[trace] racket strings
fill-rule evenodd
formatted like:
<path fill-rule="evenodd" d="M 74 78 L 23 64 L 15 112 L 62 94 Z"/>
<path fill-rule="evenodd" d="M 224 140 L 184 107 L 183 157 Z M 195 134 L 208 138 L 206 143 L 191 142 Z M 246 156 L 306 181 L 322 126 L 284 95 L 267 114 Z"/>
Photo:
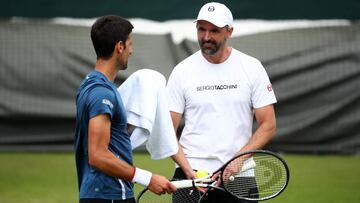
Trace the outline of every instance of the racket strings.
<path fill-rule="evenodd" d="M 178 189 L 175 193 L 169 194 L 157 195 L 152 192 L 147 190 L 138 197 L 137 203 L 173 203 L 171 202 L 178 203 L 198 203 L 201 196 L 200 192 L 197 189 L 193 188 L 186 188 L 182 189 Z"/>
<path fill-rule="evenodd" d="M 234 160 L 233 159 L 233 163 L 228 164 L 223 173 L 230 173 L 228 174 L 223 174 L 223 177 L 227 177 L 223 181 L 224 188 L 228 191 L 234 195 L 238 197 L 243 197 L 249 199 L 267 199 L 273 196 L 278 194 L 286 185 L 287 181 L 287 174 L 286 169 L 282 161 L 275 157 L 264 154 L 255 154 L 250 158 L 256 163 L 253 167 L 245 171 L 241 171 L 241 168 L 243 168 L 243 163 L 246 163 L 245 159 L 242 156 Z"/>
<path fill-rule="evenodd" d="M 198 202 L 201 197 L 201 195 L 199 191 L 195 188 L 186 188 L 182 189 L 178 189 L 175 193 L 173 193 L 172 199 L 174 203 L 198 203 Z"/>

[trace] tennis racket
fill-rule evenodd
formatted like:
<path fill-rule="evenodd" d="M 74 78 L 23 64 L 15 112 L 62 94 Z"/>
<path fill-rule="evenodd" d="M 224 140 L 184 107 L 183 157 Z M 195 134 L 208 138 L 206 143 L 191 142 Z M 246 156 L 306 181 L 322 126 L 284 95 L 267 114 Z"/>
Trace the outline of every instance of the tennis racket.
<path fill-rule="evenodd" d="M 171 195 L 164 195 L 158 196 L 150 192 L 146 192 L 147 188 L 138 194 L 137 203 L 147 202 L 149 203 L 154 202 L 158 203 L 169 202 L 199 203 L 204 199 L 211 190 L 219 190 L 228 193 L 237 198 L 252 201 L 268 200 L 277 196 L 286 188 L 289 180 L 289 170 L 285 160 L 278 155 L 276 153 L 264 150 L 255 150 L 251 151 L 245 152 L 233 158 L 212 174 L 204 177 L 193 180 L 182 180 L 172 181 L 172 183 L 179 189 Z"/>

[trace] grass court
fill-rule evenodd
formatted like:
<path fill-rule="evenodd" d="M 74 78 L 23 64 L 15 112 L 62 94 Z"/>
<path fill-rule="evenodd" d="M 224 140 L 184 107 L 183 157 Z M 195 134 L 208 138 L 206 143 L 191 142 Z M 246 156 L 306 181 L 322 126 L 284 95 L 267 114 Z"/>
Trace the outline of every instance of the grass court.
<path fill-rule="evenodd" d="M 76 171 L 75 167 L 74 154 L 70 153 L 10 153 L 0 152 L 0 203 L 74 203 L 78 202 Z M 286 190 L 279 196 L 271 200 L 265 201 L 268 203 L 338 203 L 342 202 L 351 203 L 360 203 L 360 156 L 317 155 L 304 155 L 284 154 L 282 155 L 289 165 L 290 171 L 290 181 Z M 174 164 L 171 159 L 155 161 L 150 159 L 148 154 L 136 152 L 134 155 L 135 162 L 138 167 L 144 168 L 171 178 L 174 168 Z M 135 186 L 136 193 L 140 191 L 141 186 Z"/>

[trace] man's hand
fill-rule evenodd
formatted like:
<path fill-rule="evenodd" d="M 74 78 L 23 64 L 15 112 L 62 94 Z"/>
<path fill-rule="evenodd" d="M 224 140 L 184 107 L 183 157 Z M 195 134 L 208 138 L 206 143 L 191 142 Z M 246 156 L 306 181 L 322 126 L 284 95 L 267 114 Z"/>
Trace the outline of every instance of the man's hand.
<path fill-rule="evenodd" d="M 153 174 L 149 185 L 148 184 L 148 189 L 154 193 L 158 195 L 164 194 L 167 193 L 172 193 L 176 191 L 177 189 L 168 179 L 163 176 Z"/>

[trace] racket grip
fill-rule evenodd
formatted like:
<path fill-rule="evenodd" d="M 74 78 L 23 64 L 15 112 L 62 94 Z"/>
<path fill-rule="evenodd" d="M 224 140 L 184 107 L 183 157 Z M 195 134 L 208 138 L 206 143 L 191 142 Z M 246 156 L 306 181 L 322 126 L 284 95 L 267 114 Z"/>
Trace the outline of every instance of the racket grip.
<path fill-rule="evenodd" d="M 192 187 L 193 185 L 193 180 L 189 180 L 191 179 L 187 180 L 183 180 L 175 181 L 171 181 L 172 185 L 173 183 L 177 189 L 186 188 Z"/>

